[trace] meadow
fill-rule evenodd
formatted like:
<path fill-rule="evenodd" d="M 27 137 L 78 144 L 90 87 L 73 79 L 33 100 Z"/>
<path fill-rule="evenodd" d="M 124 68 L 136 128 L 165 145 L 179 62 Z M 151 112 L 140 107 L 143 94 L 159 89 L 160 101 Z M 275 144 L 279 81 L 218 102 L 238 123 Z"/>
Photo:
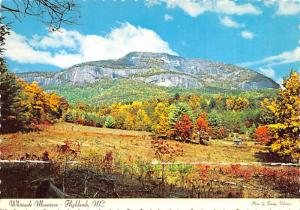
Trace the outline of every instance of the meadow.
<path fill-rule="evenodd" d="M 43 152 L 48 151 L 55 150 L 57 145 L 63 145 L 66 140 L 71 140 L 74 144 L 78 143 L 81 148 L 81 157 L 89 157 L 94 151 L 103 156 L 106 152 L 111 151 L 118 156 L 119 161 L 126 162 L 130 156 L 133 161 L 144 161 L 149 163 L 156 158 L 151 144 L 152 136 L 151 132 L 137 131 L 133 131 L 85 126 L 69 123 L 62 122 L 49 126 L 42 126 L 41 131 L 25 133 L 18 133 L 1 135 L 2 142 L 1 147 L 3 157 L 0 159 L 20 159 L 26 153 L 41 156 Z M 189 163 L 192 162 L 207 162 L 214 163 L 225 162 L 229 163 L 252 162 L 257 162 L 262 161 L 255 155 L 260 152 L 267 152 L 266 146 L 255 144 L 255 141 L 246 141 L 240 146 L 234 146 L 232 140 L 213 140 L 209 146 L 198 144 L 186 143 L 169 140 L 170 145 L 174 145 L 179 144 L 184 152 L 183 156 L 177 158 L 177 161 Z M 50 159 L 56 158 L 49 153 Z"/>
<path fill-rule="evenodd" d="M 182 149 L 182 154 L 170 159 L 170 165 L 161 165 L 153 141 L 154 137 L 151 133 L 142 131 L 131 131 L 85 126 L 62 122 L 51 125 L 43 125 L 39 127 L 39 131 L 24 133 L 17 133 L 1 135 L 2 142 L 1 147 L 1 160 L 41 160 L 50 161 L 50 164 L 24 163 L 14 164 L 2 163 L 1 177 L 7 183 L 3 189 L 3 197 L 34 197 L 37 189 L 37 184 L 46 179 L 51 180 L 70 197 L 298 197 L 299 179 L 299 170 L 293 167 L 282 166 L 278 167 L 263 166 L 260 154 L 268 152 L 267 146 L 257 144 L 253 141 L 244 141 L 242 145 L 236 147 L 230 138 L 222 140 L 211 140 L 209 145 L 194 144 L 168 140 L 168 147 L 176 147 Z M 13 190 L 8 186 L 20 186 Z M 67 145 L 68 150 L 61 150 Z M 11 174 L 15 174 L 15 178 L 11 178 Z M 75 155 L 70 151 L 77 151 Z"/>

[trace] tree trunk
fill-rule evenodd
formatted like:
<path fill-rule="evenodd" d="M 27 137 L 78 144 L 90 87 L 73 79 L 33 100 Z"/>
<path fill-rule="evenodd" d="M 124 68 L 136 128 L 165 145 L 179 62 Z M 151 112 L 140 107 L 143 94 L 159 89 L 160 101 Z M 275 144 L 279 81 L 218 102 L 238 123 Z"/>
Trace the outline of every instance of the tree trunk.
<path fill-rule="evenodd" d="M 50 181 L 49 180 L 45 180 L 40 184 L 36 190 L 36 193 L 35 197 L 38 198 L 66 198 L 69 196 L 63 192 L 58 188 Z"/>

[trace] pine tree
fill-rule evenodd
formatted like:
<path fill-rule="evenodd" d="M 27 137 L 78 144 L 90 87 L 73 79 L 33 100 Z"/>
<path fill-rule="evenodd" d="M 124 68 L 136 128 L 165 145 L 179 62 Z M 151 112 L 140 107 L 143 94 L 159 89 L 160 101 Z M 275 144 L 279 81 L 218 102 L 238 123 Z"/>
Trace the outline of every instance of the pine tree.
<path fill-rule="evenodd" d="M 184 115 L 190 116 L 189 117 L 190 120 L 191 118 L 193 122 L 193 114 L 191 109 L 187 103 L 180 102 L 182 103 L 179 103 L 170 111 L 169 116 L 170 133 L 172 136 L 172 134 L 174 135 L 175 130 L 175 126 L 178 121 L 181 120 Z"/>
<path fill-rule="evenodd" d="M 22 124 L 23 112 L 21 104 L 21 88 L 14 74 L 8 71 L 5 61 L 3 57 L 4 47 L 5 36 L 9 33 L 9 28 L 4 24 L 2 22 L 3 19 L 0 19 L 0 74 L 1 72 L 0 79 L 0 89 L 1 101 L 0 99 L 1 115 L 0 121 L 1 127 L 1 133 L 8 132 L 12 132 L 17 130 L 21 128 Z"/>

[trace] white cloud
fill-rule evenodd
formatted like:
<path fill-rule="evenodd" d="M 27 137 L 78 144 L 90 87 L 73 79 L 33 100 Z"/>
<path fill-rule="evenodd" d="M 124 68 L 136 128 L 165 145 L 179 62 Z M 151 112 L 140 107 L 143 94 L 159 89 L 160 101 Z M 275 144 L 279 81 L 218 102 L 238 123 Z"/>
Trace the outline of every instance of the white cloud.
<path fill-rule="evenodd" d="M 164 15 L 164 19 L 166 22 L 171 21 L 174 19 L 173 16 L 166 14 Z"/>
<path fill-rule="evenodd" d="M 300 61 L 300 48 L 299 46 L 295 49 L 290 51 L 286 51 L 281 53 L 277 55 L 267 57 L 260 60 L 255 61 L 251 62 L 248 62 L 240 64 L 242 66 L 247 67 L 251 67 L 260 65 L 264 65 L 266 67 L 270 67 L 279 65 L 283 64 L 287 64 L 291 63 L 298 62 Z"/>
<path fill-rule="evenodd" d="M 236 28 L 244 27 L 244 24 L 240 24 L 238 23 L 228 16 L 223 16 L 225 17 L 219 17 L 219 19 L 220 23 L 227 27 Z"/>
<path fill-rule="evenodd" d="M 193 17 L 195 17 L 203 13 L 209 9 L 206 4 L 207 3 L 201 3 L 191 0 L 184 0 L 186 1 L 180 0 L 165 0 L 165 2 L 167 6 L 167 8 L 175 8 L 177 7 L 181 9 L 189 15 Z"/>
<path fill-rule="evenodd" d="M 254 38 L 254 34 L 252 32 L 245 30 L 241 32 L 241 36 L 246 39 L 252 40 Z"/>
<path fill-rule="evenodd" d="M 46 36 L 44 36 L 34 35 L 32 40 L 30 40 L 30 45 L 33 47 L 45 49 L 48 48 L 53 48 L 66 47 L 73 48 L 77 47 L 79 41 L 81 40 L 82 36 L 79 32 L 75 31 L 68 31 L 62 28 L 62 29 L 55 31 L 54 31 Z"/>
<path fill-rule="evenodd" d="M 17 62 L 22 63 L 36 63 L 37 60 L 41 63 L 48 63 L 48 58 L 52 55 L 48 52 L 44 51 L 34 50 L 29 44 L 27 40 L 24 36 L 17 34 L 13 31 L 11 31 L 9 36 L 6 38 L 6 42 L 5 49 L 6 47 L 5 56 Z"/>
<path fill-rule="evenodd" d="M 233 15 L 243 15 L 247 14 L 258 15 L 262 13 L 260 9 L 257 8 L 251 4 L 250 3 L 242 4 L 239 5 L 234 2 L 236 1 L 226 0 L 220 0 L 222 1 L 217 1 L 216 10 L 217 11 L 220 13 L 228 14 Z"/>
<path fill-rule="evenodd" d="M 21 63 L 30 63 L 49 64 L 64 68 L 68 67 L 75 64 L 88 61 L 108 59 L 116 59 L 121 57 L 132 51 L 161 52 L 172 54 L 177 54 L 171 50 L 167 42 L 161 39 L 160 36 L 153 31 L 145 28 L 134 26 L 128 23 L 124 23 L 118 28 L 113 29 L 110 33 L 104 36 L 94 35 L 83 35 L 76 31 L 68 31 L 63 29 L 60 34 L 49 34 L 43 37 L 37 35 L 30 39 L 14 32 L 9 35 L 6 41 L 6 47 L 5 56 L 14 61 Z"/>
<path fill-rule="evenodd" d="M 186 0 L 162 0 L 160 1 L 156 0 L 154 5 L 163 2 L 166 4 L 167 8 L 179 8 L 183 10 L 184 12 L 193 17 L 196 17 L 206 12 L 212 12 L 220 14 L 235 15 L 247 15 L 245 14 L 257 15 L 261 14 L 261 10 L 258 8 L 249 3 L 242 4 L 238 4 L 234 1 L 230 0 L 206 1 Z M 146 3 L 146 5 L 150 5 L 148 4 Z"/>
<path fill-rule="evenodd" d="M 276 11 L 275 14 L 278 15 L 296 15 L 300 13 L 300 1 L 298 0 L 265 0 L 264 3 L 267 7 L 275 6 L 276 7 Z"/>
<path fill-rule="evenodd" d="M 267 68 L 264 68 L 260 67 L 259 70 L 261 72 L 266 76 L 272 78 L 276 77 L 275 76 L 275 72 L 274 69 L 270 68 L 271 67 Z"/>
<path fill-rule="evenodd" d="M 147 7 L 151 7 L 157 5 L 159 5 L 161 3 L 160 0 L 146 0 L 145 3 L 145 4 Z"/>
<path fill-rule="evenodd" d="M 296 15 L 300 13 L 300 1 L 294 1 L 291 0 L 287 1 L 278 1 L 278 6 L 277 10 L 275 14 L 278 15 Z"/>

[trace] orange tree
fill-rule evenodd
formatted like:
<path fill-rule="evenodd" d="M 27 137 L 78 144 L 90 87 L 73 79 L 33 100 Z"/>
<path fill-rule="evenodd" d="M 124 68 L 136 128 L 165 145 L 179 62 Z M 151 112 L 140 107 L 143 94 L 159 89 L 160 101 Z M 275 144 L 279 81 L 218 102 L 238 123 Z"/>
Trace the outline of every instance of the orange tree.
<path fill-rule="evenodd" d="M 267 126 L 259 126 L 255 131 L 255 133 L 253 134 L 257 141 L 267 144 L 265 143 L 269 143 L 271 139 L 270 132 Z"/>
<path fill-rule="evenodd" d="M 207 140 L 208 138 L 208 133 L 209 127 L 207 117 L 207 115 L 204 111 L 203 114 L 202 112 L 196 121 L 196 128 L 200 144 L 204 144 L 204 140 Z"/>

